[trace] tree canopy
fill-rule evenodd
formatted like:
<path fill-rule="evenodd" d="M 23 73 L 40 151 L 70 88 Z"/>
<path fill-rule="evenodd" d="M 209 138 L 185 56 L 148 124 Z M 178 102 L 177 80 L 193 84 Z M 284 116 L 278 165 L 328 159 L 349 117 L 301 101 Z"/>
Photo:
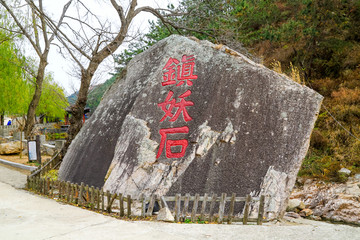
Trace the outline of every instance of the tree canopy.
<path fill-rule="evenodd" d="M 36 60 L 22 56 L 13 41 L 11 36 L 0 30 L 0 94 L 2 97 L 0 99 L 0 113 L 2 121 L 3 121 L 5 115 L 14 116 L 24 116 L 28 110 L 35 87 L 36 84 L 33 75 L 28 72 L 36 72 Z M 63 89 L 56 83 L 54 81 L 51 74 L 47 74 L 45 77 L 43 91 L 37 111 L 37 115 L 44 115 L 56 118 L 64 118 L 65 110 L 68 104 L 65 97 Z"/>
<path fill-rule="evenodd" d="M 5 32 L 0 31 L 0 37 L 1 41 L 0 46 L 0 95 L 2 96 L 0 99 L 0 114 L 2 117 L 2 121 L 5 114 L 7 115 L 18 114 L 22 114 L 26 113 L 29 97 L 29 92 L 23 90 L 28 88 L 28 82 L 24 78 L 24 72 L 21 66 L 23 64 L 23 60 L 10 37 L 4 33 Z"/>
<path fill-rule="evenodd" d="M 48 117 L 55 118 L 63 119 L 65 115 L 65 108 L 69 105 L 65 96 L 63 88 L 58 85 L 53 79 L 52 74 L 47 74 L 44 80 L 42 94 L 40 100 L 39 105 L 36 112 L 38 116 L 40 115 L 44 115 Z"/>

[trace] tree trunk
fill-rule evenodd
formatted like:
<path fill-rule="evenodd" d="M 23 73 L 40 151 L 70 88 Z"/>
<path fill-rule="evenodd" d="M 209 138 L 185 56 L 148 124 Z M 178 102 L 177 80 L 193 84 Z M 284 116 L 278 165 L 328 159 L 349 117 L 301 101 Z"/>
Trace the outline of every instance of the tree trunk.
<path fill-rule="evenodd" d="M 35 91 L 32 99 L 28 109 L 26 121 L 25 126 L 25 138 L 28 139 L 32 136 L 32 132 L 35 124 L 36 110 L 37 107 L 39 103 L 42 91 L 42 86 L 44 78 L 45 73 L 45 69 L 48 63 L 47 62 L 47 53 L 40 58 L 40 62 L 37 74 L 36 79 Z"/>
<path fill-rule="evenodd" d="M 92 78 L 95 72 L 103 60 L 116 51 L 118 47 L 122 44 L 126 36 L 130 22 L 134 16 L 134 9 L 136 5 L 136 1 L 134 1 L 132 7 L 131 17 L 129 17 L 128 22 L 122 24 L 120 32 L 114 40 L 100 51 L 93 55 L 91 59 L 87 69 L 82 69 L 81 74 L 81 84 L 77 100 L 75 104 L 71 107 L 71 111 L 72 115 L 70 119 L 70 126 L 68 130 L 68 135 L 65 143 L 61 151 L 62 158 L 64 157 L 72 141 L 76 136 L 80 130 L 82 126 L 82 118 L 84 114 L 84 107 L 85 109 L 89 89 Z M 97 45 L 98 48 L 101 45 Z"/>
<path fill-rule="evenodd" d="M 83 124 L 82 119 L 83 121 L 84 110 L 87 100 L 88 92 L 90 85 L 90 84 L 92 77 L 98 66 L 93 66 L 94 69 L 90 68 L 93 64 L 90 63 L 90 67 L 86 70 L 82 70 L 81 77 L 81 84 L 76 102 L 73 106 L 70 107 L 71 111 L 70 124 L 68 131 L 68 135 L 65 143 L 61 151 L 62 156 L 65 156 L 66 152 L 72 141 L 76 136 L 79 132 Z M 88 70 L 91 69 L 93 70 Z"/>
<path fill-rule="evenodd" d="M 5 117 L 5 113 L 3 112 L 2 111 L 0 118 L 0 123 L 2 127 L 4 124 Z"/>

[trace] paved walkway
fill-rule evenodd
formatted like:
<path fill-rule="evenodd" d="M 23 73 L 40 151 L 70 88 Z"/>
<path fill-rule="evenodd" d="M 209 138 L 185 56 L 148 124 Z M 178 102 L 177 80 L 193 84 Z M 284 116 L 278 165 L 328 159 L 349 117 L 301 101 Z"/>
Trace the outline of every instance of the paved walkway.
<path fill-rule="evenodd" d="M 169 240 L 184 239 L 188 240 L 197 239 L 218 239 L 222 240 L 231 239 L 335 239 L 360 239 L 360 228 L 343 225 L 335 225 L 322 222 L 303 220 L 292 223 L 273 224 L 261 226 L 251 225 L 221 225 L 177 224 L 154 222 L 132 222 L 119 220 L 79 208 L 59 203 L 53 200 L 35 195 L 20 189 L 25 184 L 26 178 L 24 174 L 0 165 L 0 239 L 7 240 L 43 240 L 47 239 L 62 240 L 74 239 L 78 240 L 101 239 L 107 240 L 116 239 L 144 239 Z"/>

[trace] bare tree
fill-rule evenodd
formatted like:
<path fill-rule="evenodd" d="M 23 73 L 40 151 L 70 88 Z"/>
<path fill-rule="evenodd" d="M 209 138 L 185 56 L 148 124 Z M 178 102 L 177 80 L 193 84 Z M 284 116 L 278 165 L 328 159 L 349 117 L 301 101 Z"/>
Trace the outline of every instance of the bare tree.
<path fill-rule="evenodd" d="M 28 109 L 25 127 L 25 134 L 26 138 L 30 138 L 35 122 L 35 117 L 36 109 L 39 103 L 42 91 L 42 87 L 45 74 L 45 69 L 48 63 L 48 56 L 51 44 L 57 34 L 57 30 L 61 25 L 67 10 L 70 5 L 72 0 L 65 4 L 59 20 L 56 25 L 56 28 L 53 28 L 54 31 L 49 33 L 47 27 L 44 17 L 34 10 L 34 8 L 30 8 L 30 18 L 28 19 L 20 17 L 15 12 L 19 7 L 23 7 L 15 0 L 15 5 L 10 5 L 4 0 L 0 0 L 0 4 L 5 8 L 12 18 L 18 29 L 5 29 L 22 35 L 27 39 L 38 56 L 39 60 L 37 71 L 35 75 L 35 91 Z M 43 0 L 38 0 L 38 5 L 36 6 L 35 2 L 31 0 L 26 0 L 25 8 L 28 5 L 37 7 L 43 13 Z M 29 25 L 25 22 L 31 23 Z"/>
<path fill-rule="evenodd" d="M 149 12 L 166 22 L 167 17 L 177 15 L 179 15 L 166 9 L 157 9 L 147 6 L 141 7 L 137 7 L 137 0 L 131 0 L 127 6 L 121 4 L 116 0 L 110 0 L 111 5 L 119 21 L 120 25 L 114 30 L 114 23 L 107 20 L 103 20 L 89 9 L 85 2 L 78 0 L 75 2 L 76 12 L 75 16 L 65 15 L 65 22 L 61 28 L 48 16 L 39 8 L 33 4 L 32 6 L 46 21 L 49 27 L 55 32 L 58 39 L 78 66 L 81 73 L 81 83 L 76 103 L 71 108 L 72 117 L 70 119 L 71 124 L 68 131 L 68 138 L 62 153 L 65 153 L 70 144 L 82 127 L 82 118 L 86 104 L 90 85 L 95 73 L 103 61 L 117 50 L 124 42 L 132 39 L 129 33 L 130 24 L 137 15 L 142 12 Z"/>

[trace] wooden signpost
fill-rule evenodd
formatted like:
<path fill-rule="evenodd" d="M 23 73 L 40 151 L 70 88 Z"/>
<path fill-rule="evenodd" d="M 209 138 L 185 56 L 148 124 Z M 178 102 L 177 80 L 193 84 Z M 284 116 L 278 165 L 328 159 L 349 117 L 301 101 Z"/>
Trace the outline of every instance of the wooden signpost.
<path fill-rule="evenodd" d="M 29 162 L 32 161 L 37 161 L 40 165 L 41 163 L 41 159 L 40 142 L 40 137 L 38 134 L 36 137 L 36 140 L 29 140 L 27 146 L 28 144 L 28 156 Z"/>

